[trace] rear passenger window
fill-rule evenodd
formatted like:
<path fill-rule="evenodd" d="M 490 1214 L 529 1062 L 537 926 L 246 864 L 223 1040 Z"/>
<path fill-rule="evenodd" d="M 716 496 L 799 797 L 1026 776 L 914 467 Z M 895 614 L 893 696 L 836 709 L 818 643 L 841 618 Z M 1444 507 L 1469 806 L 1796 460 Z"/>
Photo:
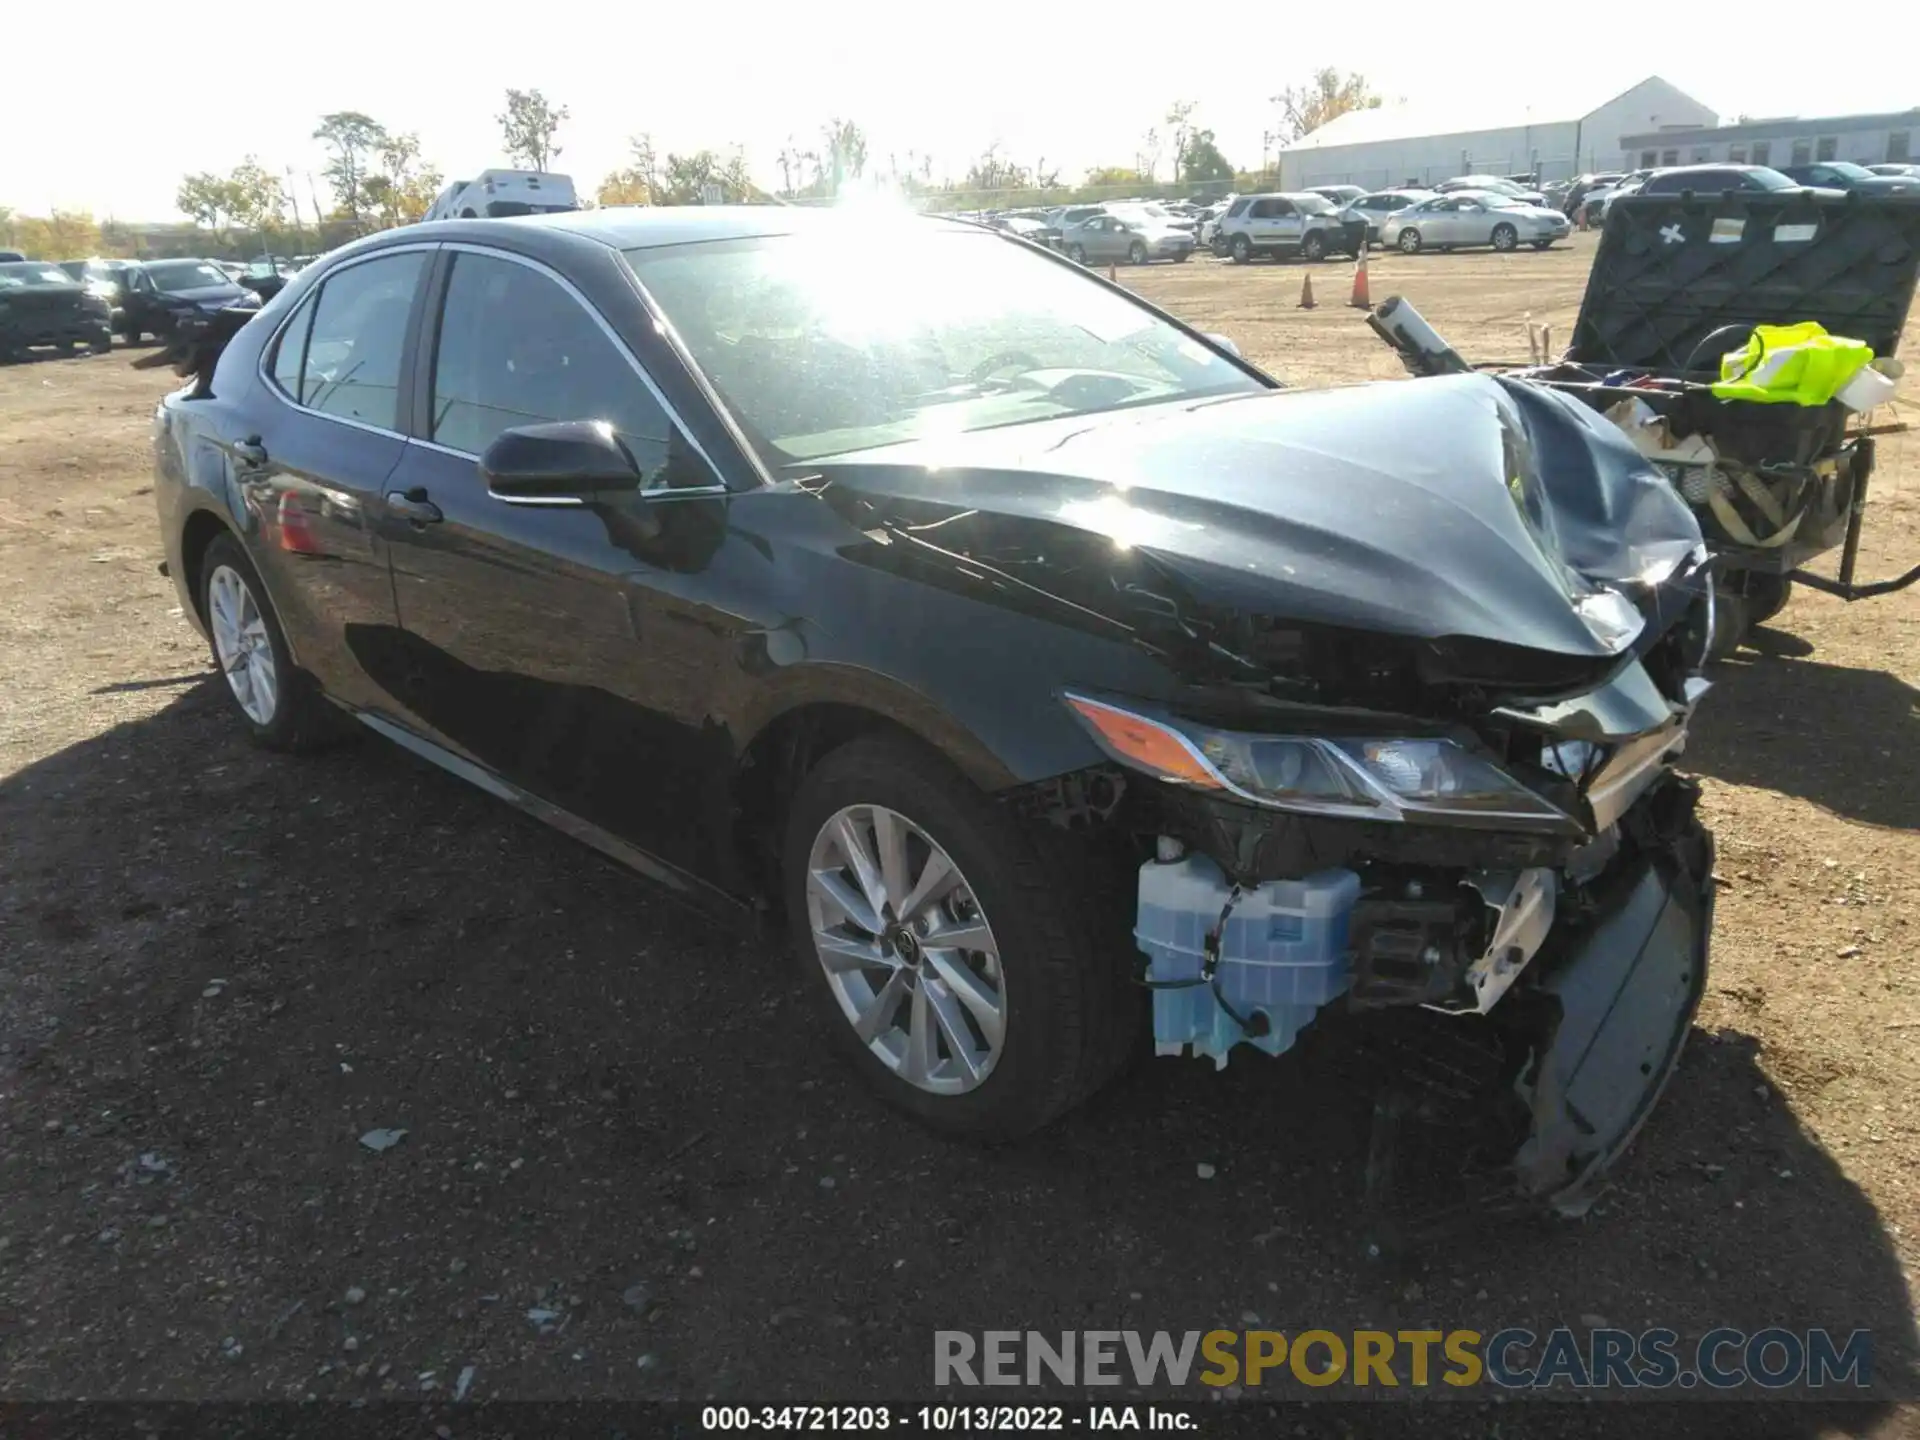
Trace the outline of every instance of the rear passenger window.
<path fill-rule="evenodd" d="M 456 255 L 447 289 L 435 356 L 430 438 L 439 445 L 478 456 L 505 429 L 544 422 L 594 420 L 607 422 L 628 446 L 650 486 L 713 483 L 713 476 L 689 470 L 685 479 L 667 475 L 672 423 L 630 361 L 581 303 L 547 275 L 516 262 L 465 252 Z"/>
<path fill-rule="evenodd" d="M 301 388 L 300 381 L 314 308 L 313 302 L 309 300 L 303 303 L 298 313 L 283 331 L 277 345 L 273 363 L 273 375 L 276 385 L 290 397 L 298 398 Z"/>
<path fill-rule="evenodd" d="M 298 392 L 302 404 L 317 412 L 390 430 L 396 429 L 402 355 L 411 305 L 426 255 L 416 250 L 353 264 L 327 277 L 318 296 L 308 336 Z"/>

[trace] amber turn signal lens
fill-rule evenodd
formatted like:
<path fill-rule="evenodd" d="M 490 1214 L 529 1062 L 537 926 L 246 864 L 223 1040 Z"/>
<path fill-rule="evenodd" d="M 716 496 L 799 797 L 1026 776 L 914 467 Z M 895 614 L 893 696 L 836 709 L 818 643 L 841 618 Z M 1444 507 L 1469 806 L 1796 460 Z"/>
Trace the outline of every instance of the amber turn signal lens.
<path fill-rule="evenodd" d="M 1095 731 L 1115 757 L 1144 771 L 1177 782 L 1208 788 L 1224 788 L 1221 782 L 1176 732 L 1135 714 L 1085 698 L 1068 695 L 1066 700 Z"/>

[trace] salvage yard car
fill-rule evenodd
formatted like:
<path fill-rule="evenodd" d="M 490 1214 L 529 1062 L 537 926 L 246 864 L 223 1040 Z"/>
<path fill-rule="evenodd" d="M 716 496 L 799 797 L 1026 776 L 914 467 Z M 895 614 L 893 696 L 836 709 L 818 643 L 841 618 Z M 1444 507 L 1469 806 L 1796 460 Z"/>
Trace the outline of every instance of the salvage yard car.
<path fill-rule="evenodd" d="M 1512 251 L 1524 242 L 1542 250 L 1570 234 L 1571 224 L 1564 214 L 1549 208 L 1528 204 L 1492 191 L 1455 191 L 1417 203 L 1381 222 L 1381 233 L 1404 253 L 1413 254 L 1427 248 L 1444 250 L 1488 244 L 1497 251 Z"/>
<path fill-rule="evenodd" d="M 1229 256 L 1237 263 L 1247 263 L 1258 255 L 1279 259 L 1291 255 L 1315 262 L 1332 253 L 1356 256 L 1367 244 L 1368 226 L 1364 218 L 1349 217 L 1323 196 L 1309 192 L 1240 196 L 1218 224 L 1212 245 L 1216 253 Z"/>
<path fill-rule="evenodd" d="M 220 309 L 258 307 L 261 298 L 238 283 L 210 261 L 202 259 L 171 259 L 132 264 L 125 269 L 117 322 L 121 337 L 133 344 L 146 335 L 169 337 L 185 322 L 194 322 Z"/>
<path fill-rule="evenodd" d="M 1484 1056 L 1483 1085 L 1448 1102 L 1496 1124 L 1501 1176 L 1527 1198 L 1576 1207 L 1641 1124 L 1673 1067 L 1706 979 L 1712 843 L 1671 760 L 1685 744 L 1710 617 L 1699 526 L 1663 477 L 1588 408 L 1551 389 L 1479 375 L 1291 392 L 1206 337 L 1062 258 L 979 227 L 914 216 L 876 245 L 872 220 L 801 208 L 622 209 L 409 227 L 355 241 L 299 275 L 258 315 L 183 361 L 196 382 L 161 403 L 153 431 L 165 566 L 210 646 L 236 721 L 264 746 L 303 751 L 359 724 L 700 902 L 784 923 L 807 991 L 848 1060 L 885 1100 L 943 1131 L 998 1138 L 1034 1131 L 1087 1098 L 1145 1043 L 1223 1061 L 1236 1047 L 1285 1051 L 1323 1008 L 1390 1011 L 1435 1043 Z"/>
<path fill-rule="evenodd" d="M 50 261 L 0 262 L 0 360 L 23 358 L 31 348 L 47 346 L 75 349 L 85 346 L 101 352 L 111 348 L 110 303 Z"/>
<path fill-rule="evenodd" d="M 1353 200 L 1344 208 L 1344 218 L 1363 220 L 1366 224 L 1368 242 L 1375 243 L 1381 242 L 1383 225 L 1389 217 L 1425 200 L 1432 198 L 1435 192 L 1417 189 L 1396 189 L 1364 194 Z"/>
<path fill-rule="evenodd" d="M 1065 225 L 1060 234 L 1059 247 L 1076 262 L 1086 264 L 1125 262 L 1143 266 L 1158 258 L 1182 262 L 1189 259 L 1195 247 L 1193 231 L 1175 226 L 1141 211 L 1128 211 L 1116 206 L 1109 212 L 1095 213 L 1078 223 Z"/>

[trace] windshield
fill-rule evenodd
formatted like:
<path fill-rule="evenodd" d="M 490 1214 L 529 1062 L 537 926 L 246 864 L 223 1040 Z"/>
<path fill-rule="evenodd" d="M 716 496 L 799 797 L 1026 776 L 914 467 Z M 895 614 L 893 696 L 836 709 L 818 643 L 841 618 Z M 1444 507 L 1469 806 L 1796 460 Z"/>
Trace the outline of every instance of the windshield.
<path fill-rule="evenodd" d="M 1254 393 L 1267 387 L 1208 347 L 1078 270 L 985 232 L 930 231 L 905 244 L 854 244 L 836 232 L 628 250 L 627 259 L 709 379 L 773 465 L 890 444 L 1160 401 Z"/>
<path fill-rule="evenodd" d="M 1777 190 L 1789 188 L 1798 188 L 1799 183 L 1779 171 L 1766 167 L 1755 167 L 1747 172 L 1749 179 L 1769 190 Z"/>
<path fill-rule="evenodd" d="M 1826 162 L 1826 169 L 1845 178 L 1854 180 L 1875 178 L 1874 173 L 1862 165 L 1852 162 L 1835 162 Z"/>
<path fill-rule="evenodd" d="M 51 285 L 65 286 L 75 284 L 74 280 L 57 265 L 39 262 L 10 262 L 0 264 L 0 288 L 24 288 Z"/>
<path fill-rule="evenodd" d="M 1305 194 L 1291 197 L 1299 210 L 1305 214 L 1332 214 L 1337 208 L 1334 204 L 1323 197 L 1315 194 Z"/>
<path fill-rule="evenodd" d="M 223 286 L 232 284 L 230 277 L 219 268 L 206 261 L 182 260 L 149 263 L 146 268 L 157 287 L 162 290 L 182 290 L 210 286 Z"/>
<path fill-rule="evenodd" d="M 1528 203 L 1515 197 L 1498 192 L 1489 191 L 1476 194 L 1472 198 L 1478 199 L 1489 208 L 1497 209 L 1518 208 L 1530 208 Z"/>

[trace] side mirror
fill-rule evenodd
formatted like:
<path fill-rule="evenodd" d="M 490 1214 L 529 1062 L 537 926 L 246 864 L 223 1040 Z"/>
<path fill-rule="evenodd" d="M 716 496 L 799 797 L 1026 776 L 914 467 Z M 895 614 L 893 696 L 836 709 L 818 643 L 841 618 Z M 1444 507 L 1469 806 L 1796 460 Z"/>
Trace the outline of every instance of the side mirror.
<path fill-rule="evenodd" d="M 1236 357 L 1240 357 L 1241 353 L 1236 343 L 1230 338 L 1222 334 L 1210 332 L 1202 332 L 1204 338 L 1219 348 Z"/>
<path fill-rule="evenodd" d="M 596 421 L 573 421 L 530 425 L 506 430 L 492 441 L 478 463 L 491 495 L 509 502 L 562 504 L 582 502 L 608 493 L 631 493 L 640 490 L 643 475 L 628 449 L 607 423 Z"/>

